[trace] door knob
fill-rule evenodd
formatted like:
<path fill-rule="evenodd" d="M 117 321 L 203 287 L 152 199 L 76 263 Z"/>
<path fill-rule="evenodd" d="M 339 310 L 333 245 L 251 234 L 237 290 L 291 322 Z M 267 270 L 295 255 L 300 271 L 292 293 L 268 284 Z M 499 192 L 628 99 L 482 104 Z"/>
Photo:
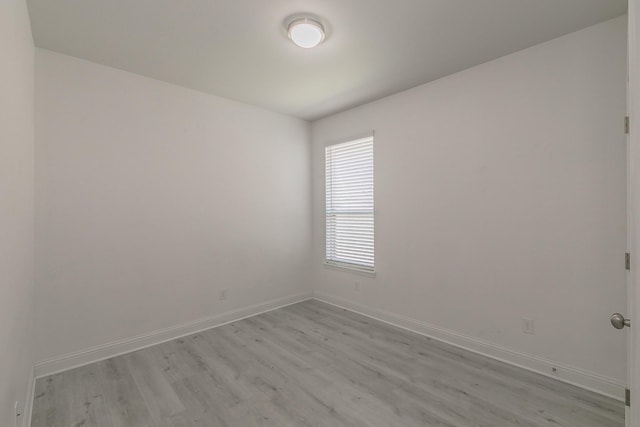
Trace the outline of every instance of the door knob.
<path fill-rule="evenodd" d="M 625 319 L 624 316 L 619 313 L 614 313 L 610 318 L 611 323 L 614 328 L 619 329 L 623 329 L 626 325 L 626 327 L 630 327 L 630 321 L 629 319 Z"/>

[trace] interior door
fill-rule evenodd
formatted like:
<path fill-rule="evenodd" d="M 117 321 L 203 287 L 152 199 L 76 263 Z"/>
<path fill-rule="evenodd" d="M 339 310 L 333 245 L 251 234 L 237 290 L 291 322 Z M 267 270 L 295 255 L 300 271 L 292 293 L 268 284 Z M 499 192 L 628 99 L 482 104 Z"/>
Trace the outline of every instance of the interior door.
<path fill-rule="evenodd" d="M 629 0 L 628 53 L 629 68 L 628 79 L 628 108 L 630 120 L 628 141 L 629 153 L 629 180 L 628 191 L 629 213 L 629 243 L 631 267 L 628 283 L 628 298 L 627 317 L 632 320 L 639 320 L 637 316 L 640 311 L 640 275 L 638 271 L 640 267 L 640 61 L 640 42 L 637 28 L 640 23 L 640 0 Z M 628 382 L 631 393 L 631 406 L 626 409 L 626 427 L 640 427 L 640 405 L 638 397 L 640 393 L 640 330 L 640 322 L 635 322 L 631 328 L 625 328 L 628 332 Z"/>

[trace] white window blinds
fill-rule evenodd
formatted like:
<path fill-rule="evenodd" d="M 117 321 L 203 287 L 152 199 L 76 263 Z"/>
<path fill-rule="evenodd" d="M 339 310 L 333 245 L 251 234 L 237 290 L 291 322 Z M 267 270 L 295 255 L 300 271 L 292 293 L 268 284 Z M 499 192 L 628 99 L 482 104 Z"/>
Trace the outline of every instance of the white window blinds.
<path fill-rule="evenodd" d="M 325 147 L 326 177 L 326 260 L 328 264 L 373 271 L 374 267 L 374 165 L 373 136 L 340 144 Z"/>

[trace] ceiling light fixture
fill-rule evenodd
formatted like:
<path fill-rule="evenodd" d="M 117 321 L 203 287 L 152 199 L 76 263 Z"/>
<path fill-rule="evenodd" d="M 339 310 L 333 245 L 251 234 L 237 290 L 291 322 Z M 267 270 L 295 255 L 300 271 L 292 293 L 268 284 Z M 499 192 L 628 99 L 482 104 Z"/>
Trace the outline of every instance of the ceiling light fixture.
<path fill-rule="evenodd" d="M 288 33 L 289 37 L 296 45 L 306 49 L 315 47 L 323 41 L 325 37 L 325 31 L 323 25 L 316 20 L 309 18 L 301 18 L 293 20 L 288 26 Z"/>

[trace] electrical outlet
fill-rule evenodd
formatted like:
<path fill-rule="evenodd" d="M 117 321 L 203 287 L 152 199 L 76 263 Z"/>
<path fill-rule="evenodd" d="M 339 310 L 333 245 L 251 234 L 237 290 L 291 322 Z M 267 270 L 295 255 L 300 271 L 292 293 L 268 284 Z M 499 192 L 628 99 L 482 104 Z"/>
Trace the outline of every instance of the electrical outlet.
<path fill-rule="evenodd" d="M 17 427 L 22 425 L 21 421 L 20 423 L 21 415 L 22 415 L 20 410 L 19 403 L 18 401 L 15 401 L 14 406 L 14 412 L 15 416 L 14 421 L 14 427 Z"/>
<path fill-rule="evenodd" d="M 226 289 L 221 289 L 219 293 L 219 300 L 226 300 L 227 298 L 228 290 Z"/>
<path fill-rule="evenodd" d="M 522 321 L 522 332 L 526 334 L 534 334 L 534 323 L 533 319 L 523 318 Z"/>

